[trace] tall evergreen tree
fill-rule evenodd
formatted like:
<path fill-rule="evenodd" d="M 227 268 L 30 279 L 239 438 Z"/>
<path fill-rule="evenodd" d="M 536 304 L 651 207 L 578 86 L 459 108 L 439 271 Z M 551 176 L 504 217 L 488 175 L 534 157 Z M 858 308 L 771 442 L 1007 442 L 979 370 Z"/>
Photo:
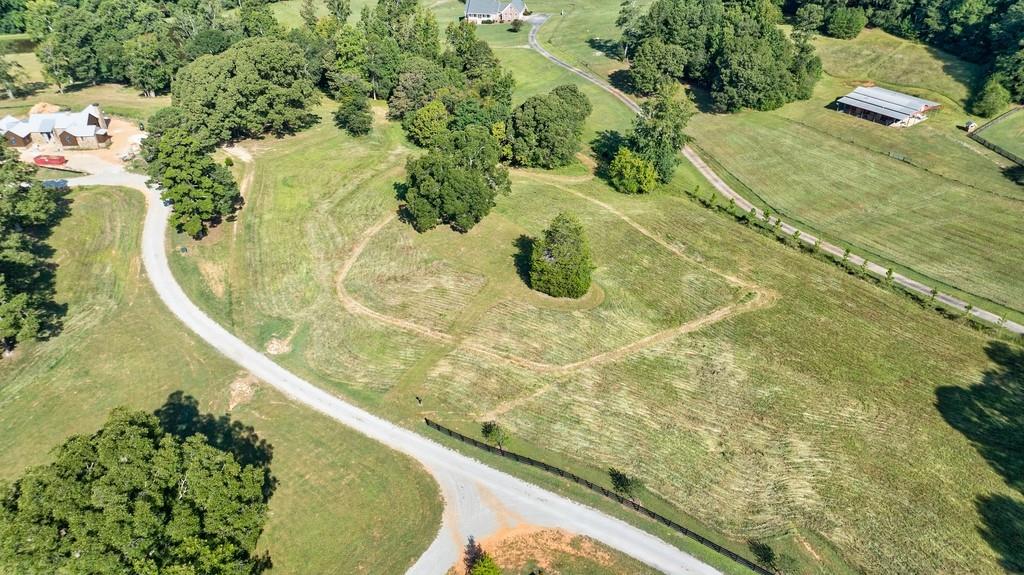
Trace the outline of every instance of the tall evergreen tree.
<path fill-rule="evenodd" d="M 591 261 L 590 248 L 581 223 L 574 215 L 563 212 L 556 216 L 542 236 L 534 242 L 530 256 L 530 270 L 529 274 L 531 288 L 555 297 L 579 298 L 586 294 L 590 287 L 592 271 L 594 267 Z"/>

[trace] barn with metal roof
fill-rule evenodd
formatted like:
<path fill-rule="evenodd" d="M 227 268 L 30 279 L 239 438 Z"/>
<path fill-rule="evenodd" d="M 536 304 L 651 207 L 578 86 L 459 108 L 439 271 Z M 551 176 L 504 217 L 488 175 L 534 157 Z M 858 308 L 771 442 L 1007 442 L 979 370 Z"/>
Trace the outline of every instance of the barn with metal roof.
<path fill-rule="evenodd" d="M 836 101 L 836 109 L 842 112 L 888 126 L 899 127 L 910 126 L 926 119 L 928 112 L 942 107 L 939 103 L 875 86 L 860 86 Z"/>

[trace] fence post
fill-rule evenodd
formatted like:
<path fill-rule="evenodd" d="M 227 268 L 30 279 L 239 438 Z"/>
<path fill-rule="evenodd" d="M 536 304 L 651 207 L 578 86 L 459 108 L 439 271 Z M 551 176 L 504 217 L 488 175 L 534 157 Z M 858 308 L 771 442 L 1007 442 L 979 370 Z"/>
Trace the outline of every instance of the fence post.
<path fill-rule="evenodd" d="M 762 575 L 774 575 L 772 572 L 686 528 L 663 516 L 650 510 L 633 500 L 628 500 L 622 496 L 590 481 L 557 467 L 508 451 L 496 448 L 443 426 L 424 417 L 427 426 L 444 433 L 461 441 L 495 454 L 531 465 L 583 485 L 591 490 L 649 517 L 663 524 L 673 530 L 689 538 Z"/>

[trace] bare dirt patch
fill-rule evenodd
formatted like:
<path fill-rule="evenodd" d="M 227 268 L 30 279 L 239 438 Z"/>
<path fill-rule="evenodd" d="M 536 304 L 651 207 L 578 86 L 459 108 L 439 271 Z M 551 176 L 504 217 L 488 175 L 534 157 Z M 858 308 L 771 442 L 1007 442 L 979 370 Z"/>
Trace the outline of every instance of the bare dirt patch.
<path fill-rule="evenodd" d="M 265 348 L 267 353 L 271 355 L 282 355 L 291 352 L 292 348 L 292 341 L 298 331 L 298 327 L 296 327 L 284 338 L 271 338 L 267 343 Z"/>
<path fill-rule="evenodd" d="M 207 286 L 216 297 L 223 298 L 225 293 L 225 269 L 219 264 L 206 259 L 201 259 L 197 261 L 197 267 Z"/>
<path fill-rule="evenodd" d="M 229 400 L 228 411 L 231 411 L 238 406 L 245 404 L 252 400 L 259 385 L 259 380 L 253 375 L 247 372 L 240 372 L 236 378 L 229 386 Z"/>
<path fill-rule="evenodd" d="M 501 529 L 494 534 L 479 542 L 484 551 L 494 558 L 497 563 L 507 569 L 517 570 L 532 562 L 544 570 L 553 574 L 558 573 L 551 570 L 557 557 L 566 555 L 585 558 L 602 565 L 613 565 L 614 558 L 590 539 L 558 529 L 546 529 L 531 525 L 519 525 L 515 527 Z M 465 570 L 462 561 L 448 572 L 455 575 L 465 575 Z"/>

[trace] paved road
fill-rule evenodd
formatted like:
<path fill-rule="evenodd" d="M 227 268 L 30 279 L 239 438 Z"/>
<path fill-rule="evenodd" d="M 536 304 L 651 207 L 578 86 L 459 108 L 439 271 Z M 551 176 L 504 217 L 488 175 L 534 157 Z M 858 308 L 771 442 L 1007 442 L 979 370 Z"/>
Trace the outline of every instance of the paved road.
<path fill-rule="evenodd" d="M 637 114 L 643 113 L 641 107 L 627 95 L 610 85 L 607 81 L 593 73 L 576 67 L 552 54 L 539 43 L 537 36 L 541 27 L 547 20 L 549 16 L 545 14 L 533 15 L 529 20 L 532 26 L 529 35 L 529 43 L 531 47 L 553 63 L 593 83 L 615 97 Z M 683 150 L 684 155 L 721 194 L 733 200 L 738 207 L 749 213 L 753 209 L 758 219 L 774 224 L 780 220 L 776 216 L 766 217 L 763 211 L 755 206 L 734 190 L 714 172 L 690 147 L 686 146 Z M 1024 334 L 1024 325 L 1009 320 L 1005 320 L 999 315 L 974 306 L 970 312 L 973 317 L 994 325 L 1001 325 L 1014 334 Z M 927 297 L 931 297 L 932 287 L 895 272 L 892 277 L 893 283 Z M 949 294 L 937 292 L 935 298 L 939 302 L 963 312 L 967 310 L 968 303 Z M 818 247 L 823 252 L 842 258 L 844 254 L 844 249 L 828 242 L 822 240 Z M 875 275 L 885 278 L 888 268 L 867 260 L 866 269 Z M 817 237 L 800 229 L 798 240 L 809 246 L 814 246 L 818 241 Z M 791 236 L 797 232 L 797 228 L 785 222 L 780 222 L 780 231 Z M 855 266 L 865 265 L 865 258 L 851 253 L 848 259 Z"/>
<path fill-rule="evenodd" d="M 617 519 L 496 470 L 425 437 L 373 415 L 344 401 L 286 370 L 230 333 L 198 308 L 186 295 L 173 276 L 168 264 L 165 241 L 170 210 L 161 203 L 157 194 L 146 186 L 147 177 L 114 170 L 66 181 L 71 186 L 108 185 L 131 187 L 145 193 L 147 205 L 142 242 L 142 255 L 147 274 L 158 295 L 176 317 L 200 337 L 237 364 L 287 396 L 419 461 L 438 483 L 445 503 L 442 525 L 435 540 L 407 573 L 414 575 L 441 575 L 458 561 L 467 536 L 483 538 L 501 529 L 523 524 L 562 529 L 591 537 L 625 553 L 667 574 L 710 575 L 718 571 L 656 537 Z"/>

